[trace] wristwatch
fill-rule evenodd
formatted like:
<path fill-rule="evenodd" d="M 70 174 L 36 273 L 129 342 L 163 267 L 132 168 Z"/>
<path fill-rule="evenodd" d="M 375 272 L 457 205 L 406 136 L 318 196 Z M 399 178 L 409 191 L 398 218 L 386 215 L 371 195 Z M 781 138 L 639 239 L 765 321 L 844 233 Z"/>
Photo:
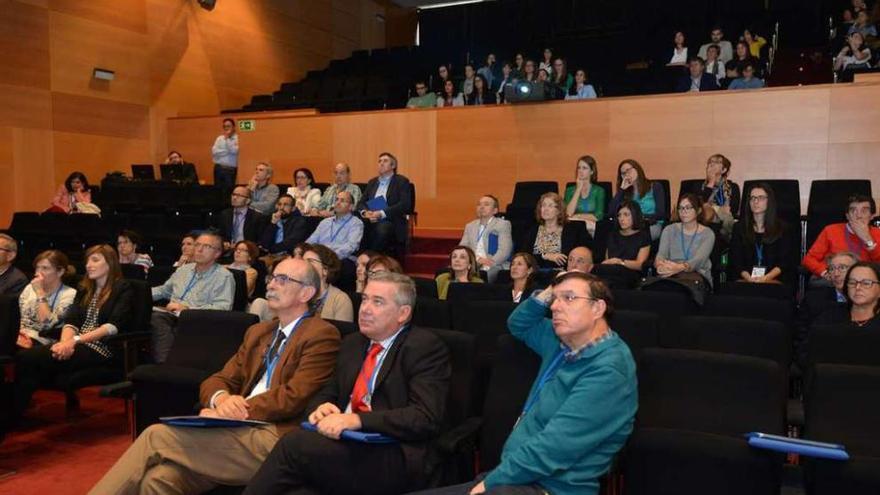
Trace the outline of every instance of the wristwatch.
<path fill-rule="evenodd" d="M 74 335 L 72 340 L 73 340 L 75 344 L 81 343 L 80 342 L 81 340 L 81 336 L 79 335 Z"/>
<path fill-rule="evenodd" d="M 41 296 L 43 297 L 38 297 L 37 300 L 38 303 L 48 303 L 48 298 L 45 296 Z"/>
<path fill-rule="evenodd" d="M 868 250 L 873 250 L 877 245 L 875 241 L 872 240 L 864 244 Z"/>

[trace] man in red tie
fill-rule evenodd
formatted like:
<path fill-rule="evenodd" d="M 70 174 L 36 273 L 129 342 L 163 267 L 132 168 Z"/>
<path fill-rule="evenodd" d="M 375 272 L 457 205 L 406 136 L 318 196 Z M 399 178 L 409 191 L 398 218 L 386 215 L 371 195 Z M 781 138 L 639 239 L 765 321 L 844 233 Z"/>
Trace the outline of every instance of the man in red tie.
<path fill-rule="evenodd" d="M 384 271 L 371 276 L 364 291 L 358 319 L 360 331 L 345 338 L 340 349 L 334 376 L 312 400 L 308 420 L 318 431 L 293 430 L 280 440 L 248 486 L 246 494 L 302 493 L 355 494 L 363 495 L 400 493 L 420 487 L 424 483 L 425 455 L 428 441 L 439 431 L 444 414 L 451 370 L 447 347 L 430 331 L 408 327 L 417 294 L 413 281 L 404 275 Z M 362 443 L 339 438 L 345 430 L 379 433 L 396 440 L 389 444 Z"/>

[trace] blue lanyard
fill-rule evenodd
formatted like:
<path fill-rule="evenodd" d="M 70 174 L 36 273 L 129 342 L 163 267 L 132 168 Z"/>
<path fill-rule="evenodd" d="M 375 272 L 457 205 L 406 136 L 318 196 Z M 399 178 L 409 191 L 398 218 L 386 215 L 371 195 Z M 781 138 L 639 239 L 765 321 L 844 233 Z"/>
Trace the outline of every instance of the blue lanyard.
<path fill-rule="evenodd" d="M 538 380 L 536 387 L 532 395 L 528 398 L 521 414 L 521 417 L 525 415 L 534 405 L 538 400 L 541 390 L 557 371 L 559 367 L 561 367 L 566 350 L 566 348 L 561 348 L 548 366 Z"/>
<path fill-rule="evenodd" d="M 196 271 L 194 270 L 191 278 L 188 283 L 179 299 L 183 302 L 184 299 L 195 284 L 196 280 Z"/>
<path fill-rule="evenodd" d="M 757 267 L 764 267 L 764 246 L 761 242 L 756 242 L 755 245 L 756 257 Z"/>
<path fill-rule="evenodd" d="M 61 284 L 54 294 L 51 303 L 49 304 L 50 308 L 50 312 L 54 312 L 55 305 L 57 301 L 57 299 L 61 291 L 64 286 L 65 285 Z"/>
<path fill-rule="evenodd" d="M 347 224 L 353 217 L 349 216 L 339 227 L 336 231 L 337 232 L 333 233 L 332 224 L 330 229 L 331 231 L 331 237 L 329 243 L 332 244 L 335 240 L 335 239 L 338 235 L 344 228 Z"/>
<path fill-rule="evenodd" d="M 691 259 L 690 251 L 697 236 L 698 232 L 699 226 L 698 226 L 691 239 L 687 247 L 685 247 L 685 243 L 684 224 L 681 224 L 680 236 L 682 249 L 684 256 L 685 260 Z"/>
<path fill-rule="evenodd" d="M 291 330 L 290 335 L 285 338 L 283 333 L 280 328 L 278 330 L 264 356 L 264 360 L 266 372 L 266 389 L 269 389 L 273 372 L 276 365 L 286 346 L 291 340 L 296 330 L 305 319 L 311 316 L 311 313 L 306 313 L 296 323 Z M 276 354 L 270 358 L 269 354 L 274 346 L 276 341 L 279 337 L 284 339 Z"/>
<path fill-rule="evenodd" d="M 315 310 L 316 312 L 323 309 L 324 304 L 329 294 L 329 287 L 328 290 L 320 297 L 318 302 L 315 306 Z"/>
<path fill-rule="evenodd" d="M 489 219 L 485 225 L 481 225 L 481 228 L 476 241 L 475 246 L 479 246 L 482 239 L 486 232 L 487 232 L 492 219 Z"/>

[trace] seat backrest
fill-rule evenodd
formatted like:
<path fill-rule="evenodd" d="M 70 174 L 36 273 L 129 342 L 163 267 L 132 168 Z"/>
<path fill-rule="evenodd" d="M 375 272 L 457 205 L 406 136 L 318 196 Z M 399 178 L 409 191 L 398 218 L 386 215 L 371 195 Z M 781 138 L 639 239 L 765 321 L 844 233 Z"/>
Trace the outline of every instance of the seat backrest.
<path fill-rule="evenodd" d="M 640 427 L 666 428 L 736 436 L 753 431 L 777 434 L 783 434 L 786 399 L 786 385 L 782 368 L 773 361 L 744 356 L 675 349 L 647 349 L 643 353 L 638 372 L 639 386 L 639 400 L 638 423 Z"/>
<path fill-rule="evenodd" d="M 521 342 L 509 335 L 504 335 L 498 339 L 497 355 L 491 372 L 489 384 L 483 407 L 483 420 L 479 443 L 480 469 L 487 471 L 498 465 L 503 446 L 522 410 L 541 364 L 540 357 Z"/>
<path fill-rule="evenodd" d="M 120 265 L 122 272 L 124 278 L 131 280 L 139 280 L 141 281 L 146 280 L 147 273 L 142 266 L 128 263 L 125 263 Z"/>
<path fill-rule="evenodd" d="M 475 369 L 474 362 L 474 337 L 465 333 L 452 330 L 421 327 L 432 332 L 443 341 L 448 348 L 452 373 L 450 379 L 448 399 L 446 406 L 446 419 L 447 427 L 453 427 L 460 424 L 466 419 L 472 415 L 473 411 L 472 403 L 473 399 L 472 387 Z"/>
<path fill-rule="evenodd" d="M 350 322 L 338 320 L 326 319 L 325 321 L 336 327 L 340 334 L 342 338 L 350 334 L 358 332 L 358 325 L 354 322 Z"/>
<path fill-rule="evenodd" d="M 235 289 L 232 310 L 235 311 L 245 311 L 248 303 L 247 284 L 245 272 L 243 270 L 229 269 L 227 270 L 232 273 L 235 283 Z"/>
<path fill-rule="evenodd" d="M 880 429 L 876 425 L 880 412 L 880 395 L 875 392 L 880 389 L 880 367 L 857 366 L 828 364 L 820 364 L 815 367 L 811 387 L 805 393 L 805 434 L 807 439 L 844 444 L 850 455 L 880 457 Z"/>
<path fill-rule="evenodd" d="M 741 206 L 740 217 L 741 219 L 747 212 L 751 188 L 759 182 L 765 183 L 773 189 L 777 203 L 777 211 L 781 219 L 787 223 L 792 228 L 799 232 L 801 212 L 801 200 L 798 180 L 780 179 L 772 180 L 748 180 L 744 182 L 743 186 Z"/>
<path fill-rule="evenodd" d="M 782 284 L 775 284 L 727 282 L 716 285 L 716 294 L 728 296 L 737 296 L 755 298 L 773 299 L 790 301 L 793 296 L 793 288 Z M 799 253 L 793 252 L 791 256 L 799 256 Z M 734 274 L 730 273 L 728 280 L 732 279 Z"/>
<path fill-rule="evenodd" d="M 854 194 L 860 194 L 872 197 L 871 181 L 864 179 L 853 179 L 851 180 L 815 180 L 811 182 L 810 194 L 808 204 L 807 216 L 836 214 L 840 216 L 838 221 L 844 221 L 847 208 L 847 199 Z"/>
<path fill-rule="evenodd" d="M 637 361 L 644 349 L 660 346 L 660 317 L 655 313 L 630 310 L 616 310 L 611 318 L 611 327 L 624 341 L 630 349 Z"/>
<path fill-rule="evenodd" d="M 455 305 L 465 301 L 508 301 L 512 300 L 511 292 L 509 287 L 503 285 L 480 283 L 453 283 L 448 286 L 447 299 L 451 304 Z"/>
<path fill-rule="evenodd" d="M 9 295 L 5 294 L 0 296 L 0 356 L 11 356 L 16 349 L 16 342 L 19 334 L 20 324 L 20 313 L 18 299 L 18 295 Z"/>
<path fill-rule="evenodd" d="M 434 279 L 422 277 L 412 277 L 416 287 L 417 295 L 420 297 L 433 298 L 437 298 L 438 296 L 436 281 Z"/>
<path fill-rule="evenodd" d="M 713 294 L 707 298 L 702 310 L 702 315 L 720 317 L 736 317 L 780 322 L 788 328 L 792 328 L 795 308 L 792 300 L 784 301 L 776 299 L 723 295 Z"/>
<path fill-rule="evenodd" d="M 826 363 L 831 364 L 841 364 L 863 366 L 880 366 L 880 334 L 875 326 L 857 327 L 849 323 L 839 323 L 835 324 L 814 324 L 809 330 L 809 345 L 807 357 L 809 363 L 814 364 Z"/>
<path fill-rule="evenodd" d="M 543 193 L 552 192 L 558 193 L 558 183 L 549 181 L 522 181 L 516 183 L 511 204 L 513 206 L 534 208 Z"/>
<path fill-rule="evenodd" d="M 663 347 L 725 353 L 756 357 L 775 361 L 786 370 L 791 361 L 792 335 L 789 329 L 779 322 L 730 317 L 700 316 L 689 316 L 681 319 L 678 326 L 666 330 L 661 336 L 660 340 Z"/>
<path fill-rule="evenodd" d="M 698 309 L 692 298 L 685 294 L 676 292 L 645 291 L 637 290 L 614 290 L 615 308 L 622 310 L 628 310 L 643 311 L 657 314 L 660 318 L 660 326 L 664 329 L 676 324 L 681 317 L 697 313 Z"/>
<path fill-rule="evenodd" d="M 213 310 L 187 310 L 182 312 L 178 321 L 175 339 L 166 361 L 170 365 L 197 369 L 211 372 L 219 370 L 238 349 L 248 328 L 259 321 L 257 316 L 248 313 Z"/>
<path fill-rule="evenodd" d="M 662 189 L 666 203 L 668 209 L 671 210 L 673 208 L 673 204 L 671 202 L 671 188 L 670 183 L 668 179 L 652 179 L 651 182 L 659 183 Z M 670 211 L 665 211 L 661 212 L 657 211 L 656 214 L 659 218 L 668 219 L 670 218 Z"/>
<path fill-rule="evenodd" d="M 172 266 L 155 265 L 149 270 L 147 277 L 148 282 L 151 287 L 155 287 L 164 284 L 174 272 L 176 268 Z"/>
<path fill-rule="evenodd" d="M 488 367 L 495 357 L 497 341 L 499 337 L 508 333 L 507 321 L 517 304 L 510 301 L 486 301 L 474 300 L 472 301 L 463 301 L 452 305 L 452 328 L 476 336 L 476 359 L 480 365 Z"/>
<path fill-rule="evenodd" d="M 415 326 L 424 326 L 434 328 L 443 328 L 447 329 L 451 328 L 451 317 L 449 304 L 445 301 L 438 300 L 433 298 L 417 297 L 416 306 L 415 305 L 412 321 Z"/>
<path fill-rule="evenodd" d="M 145 332 L 150 330 L 150 325 L 153 303 L 150 286 L 143 280 L 128 280 L 134 292 L 132 308 L 132 324 L 130 328 L 125 330 L 133 332 Z"/>
<path fill-rule="evenodd" d="M 10 228 L 10 234 L 14 236 L 17 235 L 39 233 L 42 231 L 42 225 L 40 221 L 40 214 L 37 212 L 14 212 Z"/>
<path fill-rule="evenodd" d="M 686 193 L 691 193 L 695 194 L 700 195 L 703 183 L 705 182 L 705 179 L 685 179 L 680 181 L 680 187 L 678 197 L 680 201 L 681 196 Z"/>

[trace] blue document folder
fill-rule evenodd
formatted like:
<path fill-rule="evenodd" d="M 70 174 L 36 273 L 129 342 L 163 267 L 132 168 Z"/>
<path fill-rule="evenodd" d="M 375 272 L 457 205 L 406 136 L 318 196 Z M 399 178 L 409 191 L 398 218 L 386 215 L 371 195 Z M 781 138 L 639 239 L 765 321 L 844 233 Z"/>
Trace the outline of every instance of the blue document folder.
<path fill-rule="evenodd" d="M 491 255 L 495 255 L 498 250 L 498 246 L 499 238 L 496 233 L 490 233 L 488 237 L 487 244 L 487 254 Z"/>
<path fill-rule="evenodd" d="M 786 453 L 793 453 L 817 458 L 837 460 L 848 460 L 849 456 L 843 445 L 820 442 L 786 437 L 756 432 L 752 432 L 745 435 L 750 446 Z"/>
<path fill-rule="evenodd" d="M 172 426 L 207 428 L 258 426 L 270 425 L 271 423 L 255 420 L 239 420 L 224 418 L 216 418 L 197 416 L 169 416 L 169 417 L 159 417 L 160 422 Z"/>
<path fill-rule="evenodd" d="M 381 444 L 388 444 L 397 442 L 395 439 L 379 433 L 372 433 L 348 430 L 342 430 L 341 439 L 342 439 L 364 443 Z M 300 424 L 303 430 L 312 431 L 317 431 L 317 426 L 306 421 Z"/>
<path fill-rule="evenodd" d="M 381 211 L 387 209 L 388 205 L 386 198 L 383 196 L 378 196 L 371 199 L 366 202 L 367 209 L 371 211 Z"/>

